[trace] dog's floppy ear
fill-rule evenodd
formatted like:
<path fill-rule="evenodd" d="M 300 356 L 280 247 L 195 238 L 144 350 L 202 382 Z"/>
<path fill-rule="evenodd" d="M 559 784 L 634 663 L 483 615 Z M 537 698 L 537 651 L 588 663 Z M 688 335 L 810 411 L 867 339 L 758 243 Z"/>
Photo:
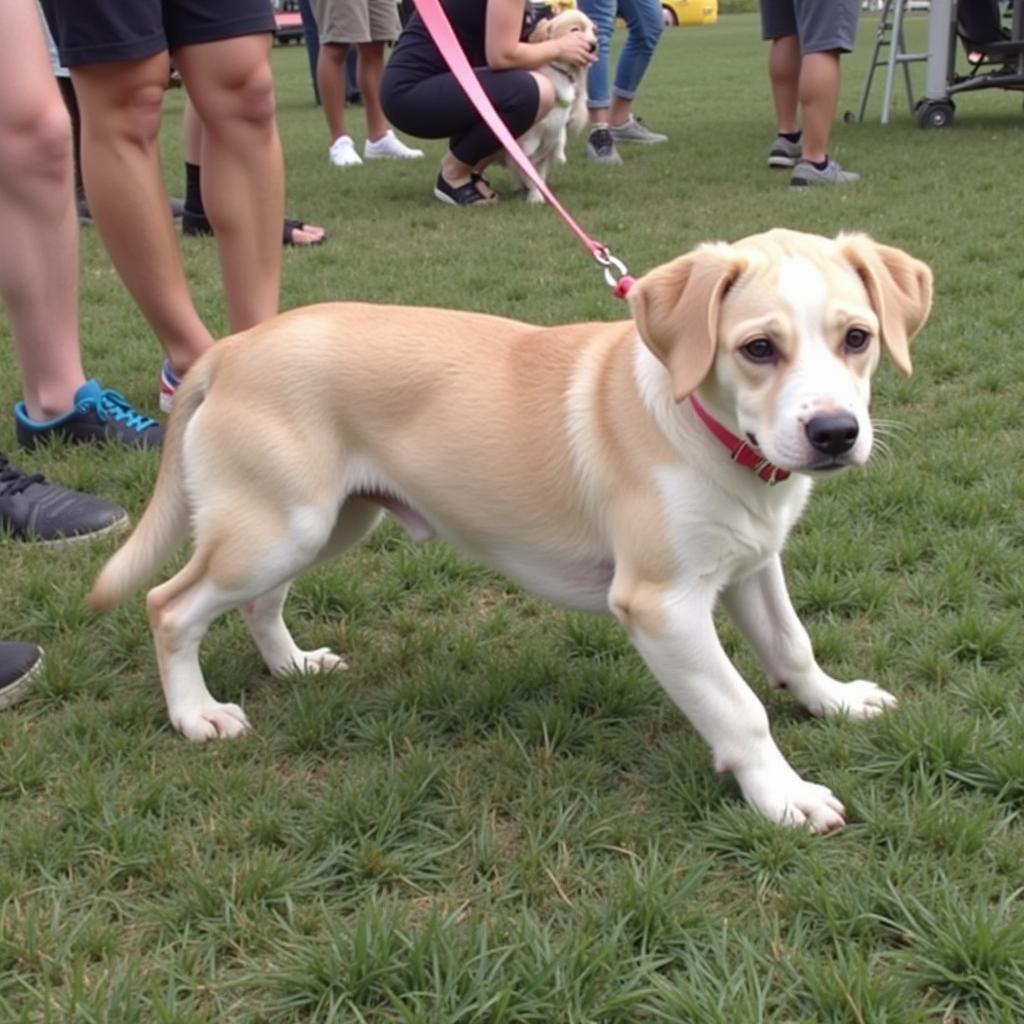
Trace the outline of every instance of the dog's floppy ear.
<path fill-rule="evenodd" d="M 696 390 L 711 369 L 715 355 L 720 307 L 724 295 L 743 270 L 744 262 L 737 252 L 724 243 L 702 245 L 692 252 L 654 270 L 640 278 L 629 293 L 629 299 L 637 329 L 643 341 L 669 371 L 675 400 L 680 401 Z"/>
<path fill-rule="evenodd" d="M 838 239 L 842 253 L 863 280 L 871 303 L 879 319 L 883 343 L 897 368 L 907 376 L 912 372 L 909 344 L 925 323 L 932 304 L 932 272 L 928 266 L 899 249 L 880 244 L 863 234 L 842 234 Z"/>

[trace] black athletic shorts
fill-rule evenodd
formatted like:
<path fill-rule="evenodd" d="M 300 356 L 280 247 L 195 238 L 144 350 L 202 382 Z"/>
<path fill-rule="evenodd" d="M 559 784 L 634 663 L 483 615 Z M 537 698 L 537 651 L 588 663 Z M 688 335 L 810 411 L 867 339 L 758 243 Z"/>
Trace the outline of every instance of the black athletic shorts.
<path fill-rule="evenodd" d="M 63 64 L 71 66 L 142 59 L 166 50 L 172 52 L 183 46 L 212 42 L 245 35 L 274 31 L 276 25 L 270 0 L 40 0 Z"/>

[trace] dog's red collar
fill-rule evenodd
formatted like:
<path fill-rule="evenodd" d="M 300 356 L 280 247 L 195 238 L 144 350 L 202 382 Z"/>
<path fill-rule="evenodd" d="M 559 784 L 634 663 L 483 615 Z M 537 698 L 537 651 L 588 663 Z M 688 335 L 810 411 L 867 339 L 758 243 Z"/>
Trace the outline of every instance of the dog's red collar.
<path fill-rule="evenodd" d="M 783 481 L 789 477 L 791 473 L 771 463 L 755 448 L 746 441 L 733 434 L 707 411 L 694 395 L 690 395 L 690 402 L 697 415 L 712 434 L 730 450 L 732 460 L 754 472 L 761 479 L 770 485 Z"/>

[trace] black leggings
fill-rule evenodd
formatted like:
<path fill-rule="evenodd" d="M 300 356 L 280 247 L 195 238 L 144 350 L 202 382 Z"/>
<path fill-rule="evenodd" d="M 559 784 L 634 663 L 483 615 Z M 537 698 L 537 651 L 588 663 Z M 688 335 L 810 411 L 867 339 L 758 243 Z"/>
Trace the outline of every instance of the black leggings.
<path fill-rule="evenodd" d="M 385 115 L 390 123 L 400 130 L 415 137 L 431 139 L 449 137 L 452 154 L 463 163 L 474 166 L 501 149 L 499 141 L 482 120 L 451 72 L 423 78 L 390 67 L 385 73 L 381 90 L 381 99 Z M 497 71 L 477 67 L 475 73 L 484 90 L 514 137 L 524 134 L 535 121 L 539 106 L 540 95 L 537 83 L 529 72 L 515 69 Z"/>

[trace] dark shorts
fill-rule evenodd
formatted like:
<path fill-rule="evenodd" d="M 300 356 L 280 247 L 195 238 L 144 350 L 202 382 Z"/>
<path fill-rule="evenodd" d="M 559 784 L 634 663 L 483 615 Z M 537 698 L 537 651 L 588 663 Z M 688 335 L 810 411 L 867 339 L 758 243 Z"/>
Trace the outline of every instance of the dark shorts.
<path fill-rule="evenodd" d="M 762 38 L 768 40 L 789 36 L 798 36 L 801 53 L 828 52 L 832 51 L 849 52 L 853 50 L 862 0 L 760 0 Z"/>
<path fill-rule="evenodd" d="M 213 42 L 245 35 L 275 31 L 275 21 L 270 0 L 40 0 L 56 43 L 62 63 L 69 67 L 92 64 L 143 59 L 166 50 L 171 52 L 183 46 Z"/>

